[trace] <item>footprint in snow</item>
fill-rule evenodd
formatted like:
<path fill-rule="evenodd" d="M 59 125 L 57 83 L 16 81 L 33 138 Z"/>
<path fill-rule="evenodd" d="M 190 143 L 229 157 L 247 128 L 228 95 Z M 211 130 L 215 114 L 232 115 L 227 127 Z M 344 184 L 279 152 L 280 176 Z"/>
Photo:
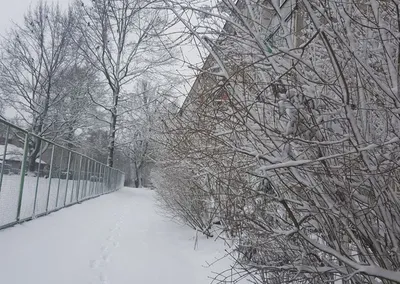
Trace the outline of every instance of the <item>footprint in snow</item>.
<path fill-rule="evenodd" d="M 99 262 L 96 260 L 91 260 L 90 263 L 90 268 L 93 269 L 97 269 L 99 266 Z"/>
<path fill-rule="evenodd" d="M 101 284 L 109 284 L 109 282 L 106 275 L 102 273 L 101 273 L 99 277 L 99 278 L 101 282 Z"/>
<path fill-rule="evenodd" d="M 107 254 L 102 255 L 102 258 L 105 263 L 108 263 L 110 260 L 110 254 L 107 253 Z"/>
<path fill-rule="evenodd" d="M 109 251 L 109 247 L 107 245 L 103 245 L 105 246 L 102 246 L 101 250 L 103 254 L 107 253 Z"/>

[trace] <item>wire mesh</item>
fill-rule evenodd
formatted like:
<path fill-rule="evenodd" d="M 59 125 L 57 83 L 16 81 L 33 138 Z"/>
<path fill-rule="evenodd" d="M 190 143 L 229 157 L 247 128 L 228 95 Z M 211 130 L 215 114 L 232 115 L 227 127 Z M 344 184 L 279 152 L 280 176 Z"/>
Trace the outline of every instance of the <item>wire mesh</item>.
<path fill-rule="evenodd" d="M 95 197 L 115 191 L 123 187 L 125 174 L 118 170 L 110 167 L 89 157 L 47 140 L 30 133 L 0 118 L 0 229 L 57 211 L 62 208 L 76 204 Z"/>

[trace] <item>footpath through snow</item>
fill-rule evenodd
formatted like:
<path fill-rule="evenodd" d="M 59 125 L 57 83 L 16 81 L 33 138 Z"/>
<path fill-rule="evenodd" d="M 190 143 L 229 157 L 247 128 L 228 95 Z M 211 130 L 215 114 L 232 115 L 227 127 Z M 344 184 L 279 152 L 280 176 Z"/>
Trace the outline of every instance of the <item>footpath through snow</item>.
<path fill-rule="evenodd" d="M 206 265 L 224 256 L 224 243 L 211 240 L 201 239 L 194 251 L 194 232 L 188 228 L 179 225 L 158 214 L 153 191 L 138 189 L 125 188 L 119 191 L 60 211 L 50 215 L 0 232 L 0 283 L 11 284 L 201 284 L 210 283 L 214 273 L 229 268 L 229 259 L 224 259 L 210 267 Z"/>

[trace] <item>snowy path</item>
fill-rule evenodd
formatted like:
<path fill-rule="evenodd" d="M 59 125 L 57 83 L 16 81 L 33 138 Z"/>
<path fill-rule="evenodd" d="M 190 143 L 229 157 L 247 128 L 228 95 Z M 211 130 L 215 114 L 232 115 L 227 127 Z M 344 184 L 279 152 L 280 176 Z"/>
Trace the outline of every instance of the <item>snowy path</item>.
<path fill-rule="evenodd" d="M 205 284 L 211 281 L 209 277 L 213 275 L 212 271 L 220 271 L 228 266 L 228 260 L 221 261 L 211 268 L 206 266 L 206 261 L 211 262 L 223 255 L 224 247 L 222 243 L 204 239 L 199 242 L 198 248 L 194 250 L 194 235 L 192 230 L 178 225 L 157 214 L 157 209 L 154 203 L 154 192 L 147 190 L 126 188 L 119 191 L 60 211 L 50 215 L 0 232 L 0 282 L 10 284 L 135 284 Z"/>

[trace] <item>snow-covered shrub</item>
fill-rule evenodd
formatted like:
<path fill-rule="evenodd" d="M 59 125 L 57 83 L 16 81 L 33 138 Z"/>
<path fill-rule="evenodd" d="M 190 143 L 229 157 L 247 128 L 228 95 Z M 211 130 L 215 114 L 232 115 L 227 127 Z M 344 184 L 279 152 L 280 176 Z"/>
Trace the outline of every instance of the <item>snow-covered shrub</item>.
<path fill-rule="evenodd" d="M 184 104 L 183 113 L 171 131 L 175 137 L 170 142 L 175 157 L 196 170 L 190 177 L 190 182 L 207 195 L 199 195 L 190 186 L 186 188 L 191 196 L 201 196 L 205 201 L 212 200 L 215 216 L 224 223 L 227 237 L 234 239 L 237 246 L 239 270 L 246 271 L 259 283 L 319 283 L 341 281 L 352 283 L 395 283 L 400 281 L 400 249 L 399 162 L 400 53 L 399 30 L 400 14 L 396 3 L 383 1 L 284 1 L 281 6 L 275 1 L 238 1 L 237 5 L 229 1 L 223 1 L 230 10 L 229 17 L 215 7 L 201 13 L 208 13 L 207 22 L 211 18 L 228 21 L 230 27 L 218 32 L 204 24 L 201 33 L 191 32 L 209 50 L 213 63 L 204 67 L 203 74 L 208 74 L 190 100 L 190 107 Z M 274 15 L 274 21 L 262 18 L 264 8 L 268 10 L 265 14 Z M 190 4 L 186 2 L 185 9 L 190 11 Z"/>
<path fill-rule="evenodd" d="M 179 148 L 175 139 L 179 137 L 174 135 L 170 132 L 167 138 L 158 138 L 162 140 L 162 145 L 158 150 L 157 156 L 158 160 L 155 165 L 152 171 L 151 176 L 152 183 L 156 190 L 160 205 L 164 212 L 169 216 L 185 223 L 194 229 L 203 233 L 208 236 L 211 236 L 211 225 L 213 221 L 213 217 L 210 211 L 209 194 L 198 179 L 201 175 L 202 171 L 195 163 L 191 163 L 190 160 L 183 155 L 184 147 L 189 144 L 187 139 L 185 145 L 181 144 Z"/>

